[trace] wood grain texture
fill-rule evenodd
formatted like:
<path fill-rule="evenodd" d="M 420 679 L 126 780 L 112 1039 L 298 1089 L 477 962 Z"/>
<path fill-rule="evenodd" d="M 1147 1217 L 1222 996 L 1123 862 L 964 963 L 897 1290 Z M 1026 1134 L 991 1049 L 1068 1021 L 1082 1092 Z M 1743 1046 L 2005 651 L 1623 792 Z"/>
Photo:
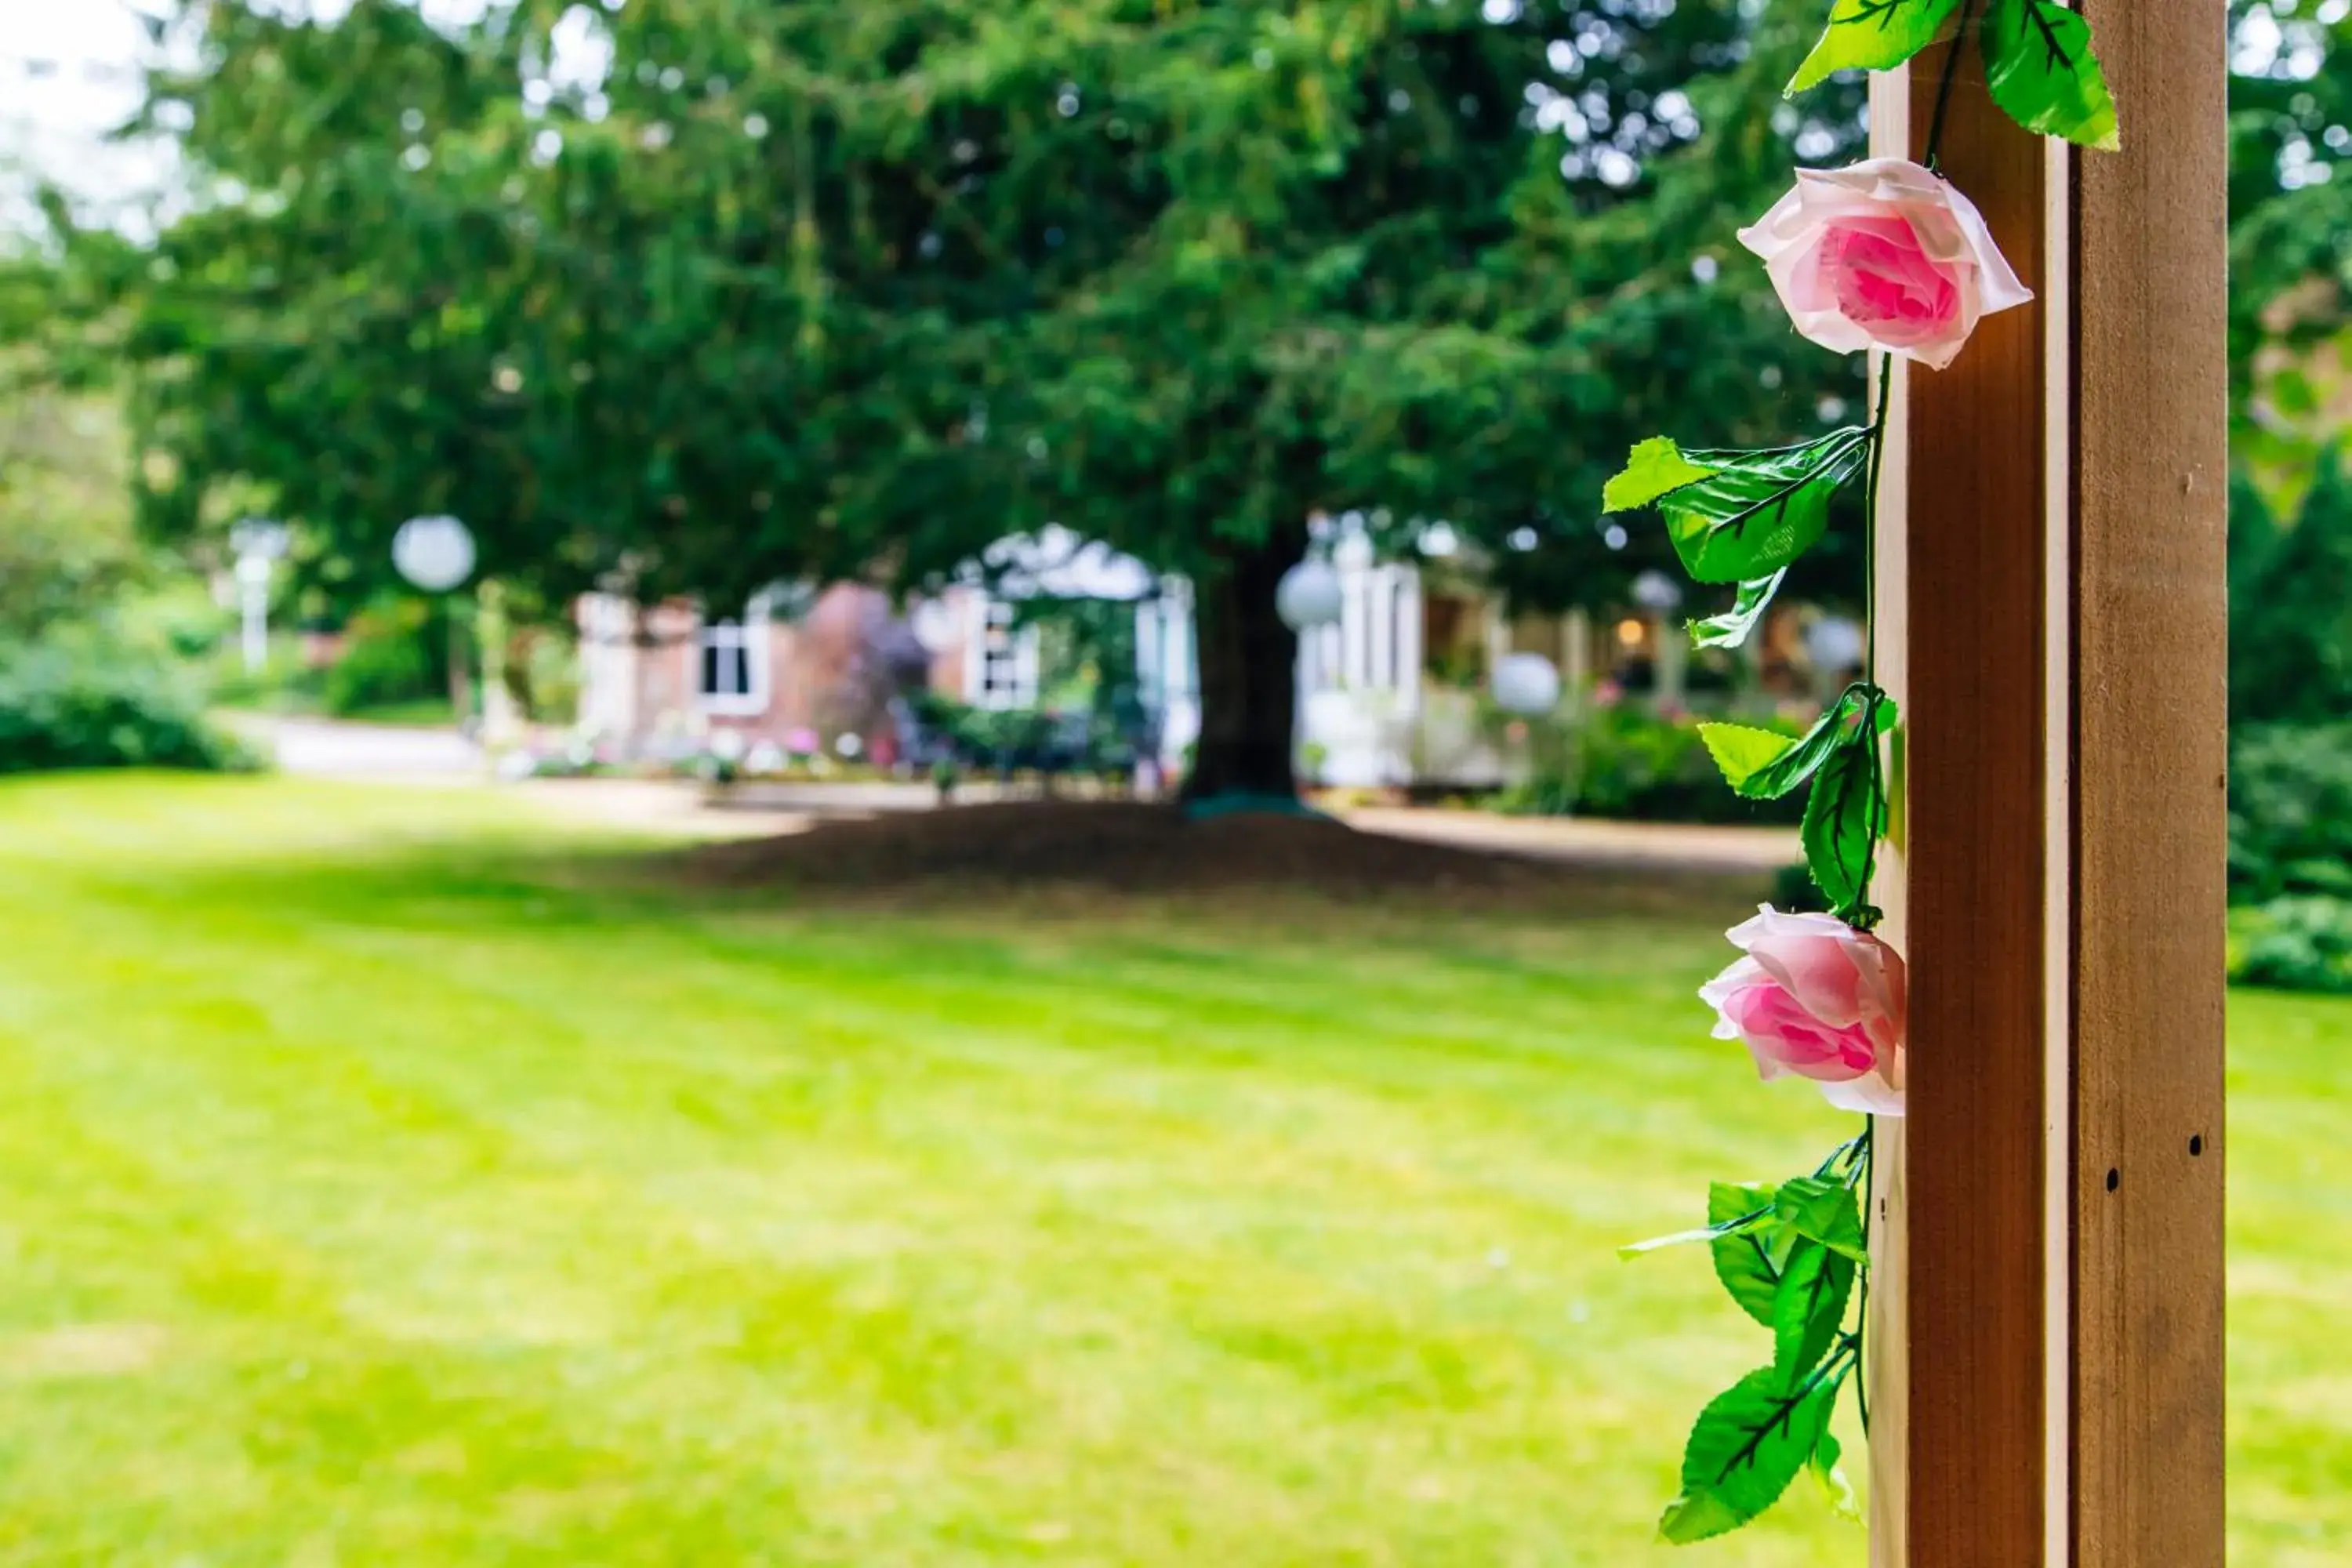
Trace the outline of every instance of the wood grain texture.
<path fill-rule="evenodd" d="M 2210 0 L 2083 0 L 2124 120 L 2124 153 L 2079 159 L 2077 185 L 2076 833 L 2074 1281 L 2074 1562 L 2078 1568 L 2220 1568 L 2223 1562 L 2223 1020 L 2226 720 L 2225 98 L 2223 8 Z"/>
<path fill-rule="evenodd" d="M 1902 1436 L 1909 1426 L 1910 1365 L 1907 1279 L 1907 1119 L 1881 1117 L 1874 1125 L 1871 1204 L 1868 1215 L 1871 1278 L 1865 1378 L 1874 1422 L 1869 1454 L 1868 1518 L 1872 1568 L 1904 1568 L 1907 1561 L 1908 1447 Z M 1906 376 L 1896 366 L 1888 416 L 1889 445 L 1874 563 L 1877 590 L 1873 628 L 1876 679 L 1901 704 L 1908 704 L 1908 562 L 1905 529 L 1908 459 Z M 1872 894 L 1886 913 L 1878 933 L 1899 952 L 1908 952 L 1905 859 L 1906 747 L 1889 746 L 1889 795 L 1895 810 L 1890 843 L 1882 847 Z"/>
<path fill-rule="evenodd" d="M 1907 1560 L 1908 1447 L 1899 1436 L 1909 1428 L 1910 1352 L 1907 1300 L 1907 1130 L 1904 1118 L 1881 1118 L 1874 1123 L 1871 1202 L 1867 1216 L 1872 1263 L 1865 1376 L 1873 1418 L 1868 1497 L 1873 1568 L 1903 1568 Z M 1907 458 L 1905 378 L 1897 366 L 1888 417 L 1889 447 L 1875 562 L 1877 590 L 1874 625 L 1876 680 L 1901 704 L 1908 704 L 1908 558 L 1904 531 Z M 1890 746 L 1889 792 L 1895 813 L 1890 843 L 1882 847 L 1872 894 L 1886 913 L 1878 933 L 1899 952 L 1909 951 L 1904 849 L 1906 746 Z"/>
<path fill-rule="evenodd" d="M 2047 691 L 2050 514 L 2044 308 L 2040 302 L 1986 319 L 1952 368 L 1909 376 L 1911 465 L 1906 534 L 1911 603 L 1907 644 L 1907 940 L 1912 975 L 1907 1168 L 1909 1402 L 1906 1568 L 2030 1568 L 2043 1561 L 2045 1509 L 2046 1061 L 2048 1018 L 2045 889 L 2051 838 Z M 2052 193 L 2046 149 L 1993 108 L 1973 37 L 1967 39 L 1944 134 L 1942 170 L 1982 211 L 2001 249 L 2030 287 L 2042 283 Z M 1915 143 L 1923 147 L 1948 45 L 1915 61 L 1911 85 Z"/>
<path fill-rule="evenodd" d="M 1908 1494 L 1909 1355 L 1907 1291 L 1907 1134 L 1905 1119 L 1879 1119 L 1874 1135 L 1874 1182 L 1868 1222 L 1872 1261 L 1865 1378 L 1873 1417 L 1867 1500 L 1871 1568 L 1905 1568 L 1908 1551 Z M 1887 445 L 1874 561 L 1875 595 L 1873 635 L 1875 679 L 1907 711 L 1910 591 L 1906 526 L 1909 478 L 1908 375 L 1899 360 L 1894 366 L 1886 419 Z M 1905 794 L 1906 751 L 1890 746 L 1889 795 L 1894 811 L 1890 843 L 1883 848 L 1872 895 L 1886 912 L 1880 934 L 1899 952 L 1908 952 L 1904 850 L 1908 819 Z M 1873 155 L 1911 155 L 1909 79 L 1905 72 L 1874 76 L 1871 92 Z"/>

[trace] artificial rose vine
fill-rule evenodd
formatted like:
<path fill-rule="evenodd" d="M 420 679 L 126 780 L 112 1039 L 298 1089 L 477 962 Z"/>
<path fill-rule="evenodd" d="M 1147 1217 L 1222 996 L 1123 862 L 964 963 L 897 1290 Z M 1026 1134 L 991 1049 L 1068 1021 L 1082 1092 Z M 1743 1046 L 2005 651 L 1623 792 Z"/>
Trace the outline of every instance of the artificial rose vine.
<path fill-rule="evenodd" d="M 1807 1078 L 1834 1104 L 1869 1120 L 1810 1174 L 1775 1184 L 1714 1184 L 1705 1227 L 1625 1249 L 1629 1257 L 1686 1242 L 1706 1244 L 1726 1292 L 1773 1336 L 1773 1359 L 1706 1406 L 1685 1446 L 1681 1490 L 1660 1521 L 1666 1540 L 1691 1542 L 1742 1527 L 1773 1505 L 1801 1471 L 1811 1470 L 1852 1511 L 1831 1420 L 1842 1390 L 1852 1381 L 1868 1429 L 1864 1378 L 1869 1265 L 1865 1222 L 1874 1175 L 1875 1118 L 1905 1113 L 1907 979 L 1903 958 L 1874 933 L 1883 914 L 1871 901 L 1878 847 L 1890 824 L 1885 745 L 1898 723 L 1895 701 L 1874 683 L 1874 658 L 1811 731 L 1798 739 L 1729 723 L 1701 726 L 1707 747 L 1737 794 L 1762 800 L 1808 790 L 1801 836 L 1808 868 L 1831 912 L 1785 914 L 1768 906 L 1727 934 L 1742 955 L 1699 993 L 1717 1016 L 1716 1037 L 1744 1042 L 1763 1079 Z M 1876 158 L 1837 170 L 1799 170 L 1794 188 L 1738 238 L 1760 258 L 1799 334 L 1831 350 L 1883 356 L 1872 422 L 1773 450 L 1685 450 L 1664 436 L 1642 442 L 1603 493 L 1608 512 L 1655 508 L 1684 567 L 1696 582 L 1736 588 L 1732 609 L 1690 626 L 1698 647 L 1739 647 L 1761 623 L 1792 563 L 1826 533 L 1833 495 L 1861 478 L 1868 542 L 1874 543 L 1894 358 L 1940 370 L 1956 359 L 1981 319 L 2031 300 L 1975 206 L 1943 176 L 1937 157 L 1962 45 L 1946 58 L 1924 163 Z M 2080 16 L 2053 0 L 1834 0 L 1825 32 L 1789 85 L 1794 94 L 1843 68 L 1896 68 L 1940 37 L 1976 26 L 1990 98 L 2028 130 L 2111 151 L 2118 143 L 2116 110 Z"/>

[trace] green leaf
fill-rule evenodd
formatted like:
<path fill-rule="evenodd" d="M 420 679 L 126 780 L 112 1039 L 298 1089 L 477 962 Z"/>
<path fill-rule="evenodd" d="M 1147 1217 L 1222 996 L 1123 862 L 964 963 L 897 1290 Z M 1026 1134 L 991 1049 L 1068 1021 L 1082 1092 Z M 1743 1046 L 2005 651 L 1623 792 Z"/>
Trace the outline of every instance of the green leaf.
<path fill-rule="evenodd" d="M 1698 726 L 1700 736 L 1728 784 L 1744 795 L 1746 783 L 1776 764 L 1799 742 L 1779 732 L 1729 723 L 1704 722 Z"/>
<path fill-rule="evenodd" d="M 2052 0 L 1993 0 L 1980 30 L 1989 89 L 1995 102 L 2026 129 L 2104 151 L 2119 151 L 2120 138 L 2116 109 L 2093 49 L 2090 25 L 2080 15 Z"/>
<path fill-rule="evenodd" d="M 1794 1244 L 1794 1234 L 1776 1223 L 1731 1232 L 1714 1239 L 1710 1248 L 1716 1273 L 1729 1295 L 1751 1318 L 1767 1327 L 1772 1326 L 1772 1310 L 1784 1263 Z M 1711 1225 L 1727 1225 L 1759 1210 L 1771 1211 L 1775 1202 L 1775 1189 L 1769 1185 L 1719 1184 L 1711 1184 L 1707 1215 Z"/>
<path fill-rule="evenodd" d="M 1764 578 L 1790 565 L 1821 537 L 1827 526 L 1831 499 L 1838 489 L 1865 467 L 1873 432 L 1851 426 L 1798 447 L 1765 451 L 1708 451 L 1691 454 L 1691 459 L 1714 470 L 1706 478 L 1676 487 L 1655 499 L 1685 570 L 1696 582 L 1736 584 Z"/>
<path fill-rule="evenodd" d="M 1744 646 L 1759 626 L 1787 574 L 1785 568 L 1764 578 L 1741 584 L 1732 611 L 1688 624 L 1695 647 L 1735 649 Z"/>
<path fill-rule="evenodd" d="M 1717 470 L 1690 462 L 1670 437 L 1655 437 L 1641 442 L 1632 450 L 1626 468 L 1608 481 L 1603 493 L 1603 510 L 1612 512 L 1634 510 L 1652 504 L 1671 491 L 1713 476 Z"/>
<path fill-rule="evenodd" d="M 1681 1493 L 1662 1516 L 1660 1531 L 1667 1542 L 1686 1544 L 1727 1532 L 1754 1520 L 1778 1500 L 1799 1472 L 1810 1463 L 1827 1427 L 1847 1363 L 1840 1359 L 1797 1388 L 1784 1389 L 1772 1367 L 1752 1373 L 1708 1405 L 1696 1421 L 1685 1449 Z"/>
<path fill-rule="evenodd" d="M 1777 1190 L 1774 1204 L 1776 1216 L 1798 1234 L 1856 1262 L 1867 1263 L 1866 1244 L 1855 1194 L 1843 1182 L 1808 1175 L 1784 1184 Z"/>
<path fill-rule="evenodd" d="M 1842 1468 L 1842 1446 L 1832 1433 L 1824 1429 L 1811 1457 L 1810 1468 L 1815 1479 L 1824 1490 L 1834 1511 L 1848 1521 L 1860 1522 L 1862 1515 L 1852 1484 Z"/>
<path fill-rule="evenodd" d="M 1874 727 L 1866 723 L 1857 736 L 1837 748 L 1814 778 L 1802 822 L 1801 838 L 1811 877 L 1840 918 L 1850 918 L 1866 900 L 1875 841 L 1886 826 Z"/>
<path fill-rule="evenodd" d="M 1777 799 L 1791 793 L 1815 773 L 1847 737 L 1846 729 L 1851 721 L 1868 707 L 1870 693 L 1858 686 L 1845 692 L 1804 736 L 1795 739 L 1736 724 L 1702 723 L 1699 727 L 1701 736 L 1733 790 L 1746 799 Z"/>
<path fill-rule="evenodd" d="M 1857 1263 L 1811 1237 L 1798 1243 L 1781 1277 L 1774 1305 L 1775 1365 L 1786 1386 L 1794 1386 L 1818 1366 L 1838 1339 L 1857 1271 Z"/>
<path fill-rule="evenodd" d="M 1848 68 L 1888 69 L 1906 62 L 1934 40 L 1958 0 L 1836 0 L 1824 33 L 1783 91 L 1790 96 L 1814 87 L 1837 70 Z"/>

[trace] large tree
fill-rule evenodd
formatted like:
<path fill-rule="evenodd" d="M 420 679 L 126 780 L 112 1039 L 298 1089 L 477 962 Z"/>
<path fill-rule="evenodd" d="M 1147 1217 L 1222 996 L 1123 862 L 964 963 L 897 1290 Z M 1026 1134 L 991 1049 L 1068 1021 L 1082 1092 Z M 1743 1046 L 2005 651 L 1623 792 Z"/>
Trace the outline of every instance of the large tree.
<path fill-rule="evenodd" d="M 1841 133 L 1756 102 L 1784 79 L 1801 36 L 1786 24 L 1758 37 L 1740 5 L 1356 4 L 1007 6 L 982 21 L 957 6 L 905 8 L 886 22 L 816 6 L 788 47 L 796 58 L 847 62 L 818 86 L 780 89 L 768 113 L 809 115 L 813 142 L 847 147 L 843 223 L 817 204 L 821 275 L 881 342 L 914 324 L 940 329 L 934 353 L 891 374 L 902 411 L 951 389 L 942 425 L 916 426 L 905 445 L 843 452 L 868 512 L 851 533 L 907 542 L 906 566 L 929 570 L 972 546 L 971 529 L 1056 521 L 1192 577 L 1197 590 L 1204 726 L 1192 787 L 1201 794 L 1290 789 L 1294 641 L 1274 613 L 1274 586 L 1307 550 L 1310 515 L 1357 511 L 1405 549 L 1426 521 L 1444 518 L 1508 566 L 1508 586 L 1558 601 L 1605 594 L 1622 560 L 1594 524 L 1599 482 L 1629 441 L 1672 415 L 1696 436 L 1752 435 L 1759 409 L 1800 392 L 1794 369 L 1774 389 L 1732 352 L 1738 340 L 1789 341 L 1785 321 L 1722 255 L 1735 216 L 1753 215 L 1786 175 L 1790 136 L 1811 135 L 1827 153 L 1853 139 L 1859 98 L 1845 96 Z M 859 243 L 859 213 L 874 214 L 880 247 Z"/>
<path fill-rule="evenodd" d="M 1822 161 L 1849 151 L 1860 128 L 1855 89 L 1776 107 L 1808 20 L 1727 0 L 1651 5 L 1603 1 L 899 0 L 874 5 L 639 0 L 612 11 L 530 0 L 436 26 L 397 0 L 357 0 L 330 26 L 289 18 L 289 7 L 211 0 L 184 12 L 179 68 L 155 74 L 142 124 L 179 136 L 192 190 L 150 250 L 88 247 L 112 283 L 100 325 L 132 362 L 145 515 L 180 535 L 218 528 L 257 491 L 306 527 L 323 578 L 380 574 L 390 531 L 415 511 L 452 510 L 474 524 L 488 571 L 559 593 L 617 573 L 643 594 L 688 590 L 721 601 L 782 575 L 937 576 L 1003 533 L 1055 520 L 1197 583 L 1205 714 L 1195 789 L 1279 792 L 1290 786 L 1292 638 L 1273 614 L 1273 586 L 1307 547 L 1309 515 L 1358 510 L 1396 549 L 1437 518 L 1486 548 L 1508 590 L 1552 605 L 1608 597 L 1658 546 L 1599 527 L 1597 485 L 1631 440 L 1663 426 L 1704 441 L 1769 437 L 1851 413 L 1854 369 L 1798 348 L 1728 232 L 1777 194 L 1793 153 Z"/>

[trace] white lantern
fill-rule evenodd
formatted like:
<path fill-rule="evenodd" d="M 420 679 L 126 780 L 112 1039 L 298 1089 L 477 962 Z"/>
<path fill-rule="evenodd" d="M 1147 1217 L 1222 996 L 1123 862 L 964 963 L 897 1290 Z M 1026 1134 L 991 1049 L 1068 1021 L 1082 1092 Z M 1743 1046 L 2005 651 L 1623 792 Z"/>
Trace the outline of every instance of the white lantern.
<path fill-rule="evenodd" d="M 917 601 L 909 610 L 909 626 L 916 638 L 928 650 L 935 654 L 949 651 L 954 644 L 959 629 L 957 617 L 948 605 L 940 599 L 926 597 Z"/>
<path fill-rule="evenodd" d="M 1549 714 L 1558 709 L 1563 687 L 1559 670 L 1549 659 L 1538 653 L 1517 653 L 1501 659 L 1493 675 L 1493 693 L 1498 704 L 1507 711 L 1525 716 Z"/>
<path fill-rule="evenodd" d="M 1804 635 L 1808 657 L 1815 668 L 1826 673 L 1838 673 L 1861 667 L 1866 648 L 1865 634 L 1856 622 L 1840 617 L 1823 616 L 1814 621 Z"/>
<path fill-rule="evenodd" d="M 456 517 L 443 515 L 414 518 L 404 523 L 396 532 L 392 548 L 395 568 L 411 584 L 427 593 L 445 593 L 458 587 L 471 575 L 477 560 L 473 538 L 465 524 Z"/>
<path fill-rule="evenodd" d="M 1650 569 L 1639 574 L 1633 584 L 1633 595 L 1637 603 L 1646 609 L 1661 614 L 1672 611 L 1681 603 L 1683 595 L 1680 586 L 1663 573 Z"/>
<path fill-rule="evenodd" d="M 1341 619 L 1344 597 L 1339 577 L 1330 565 L 1318 560 L 1307 560 L 1292 566 L 1285 574 L 1276 588 L 1276 608 L 1283 622 L 1295 632 L 1333 625 Z"/>

